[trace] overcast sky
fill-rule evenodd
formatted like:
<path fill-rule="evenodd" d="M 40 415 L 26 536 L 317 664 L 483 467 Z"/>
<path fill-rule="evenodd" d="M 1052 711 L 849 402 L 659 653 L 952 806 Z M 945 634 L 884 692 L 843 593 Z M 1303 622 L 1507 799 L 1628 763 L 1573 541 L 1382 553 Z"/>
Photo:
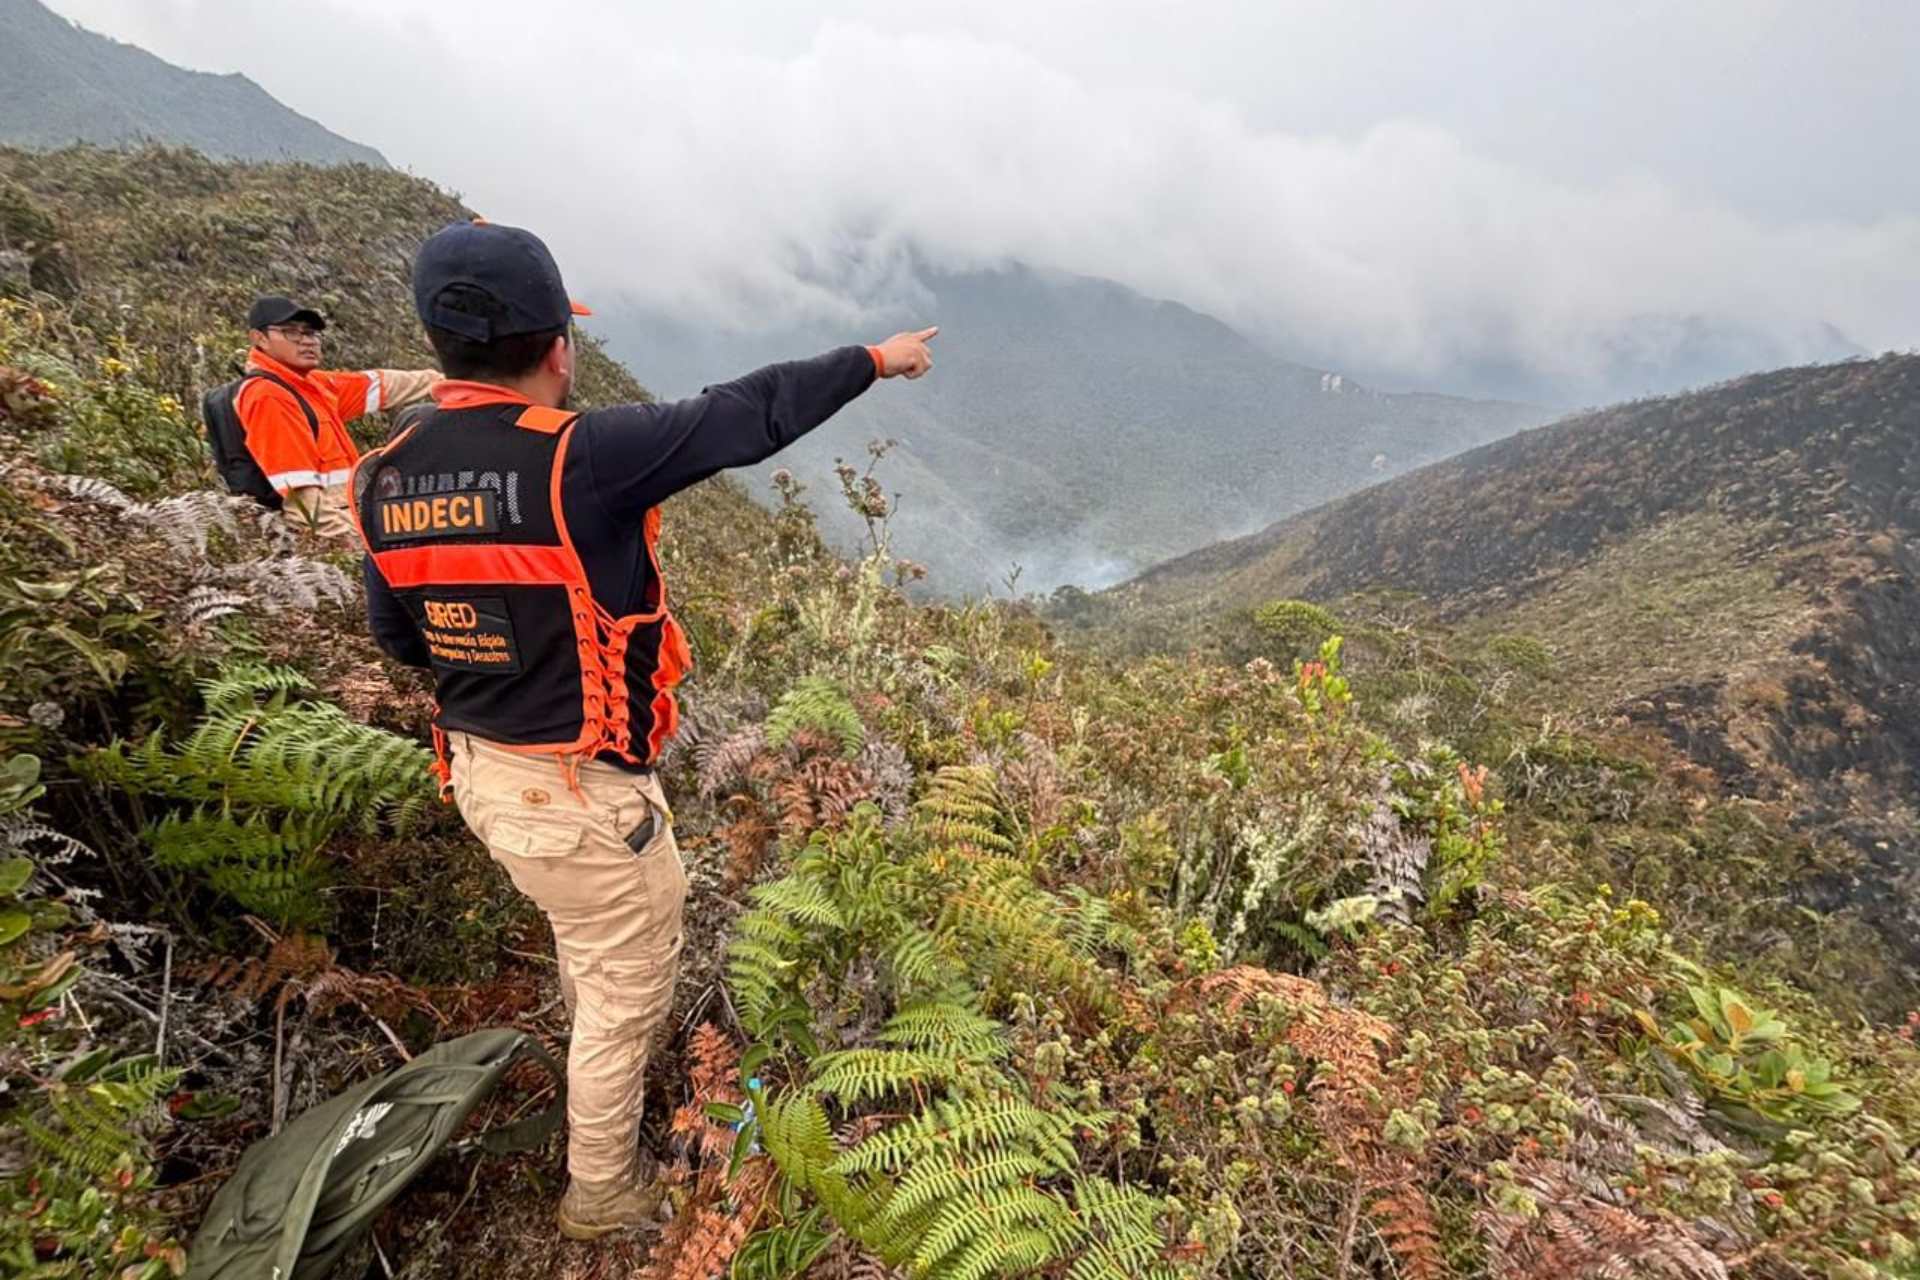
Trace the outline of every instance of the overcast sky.
<path fill-rule="evenodd" d="M 487 215 L 542 230 L 581 289 L 626 290 L 714 323 L 738 325 L 845 305 L 820 279 L 885 270 L 905 245 L 950 265 L 1017 259 L 1109 278 L 1213 312 L 1287 351 L 1442 389 L 1469 387 L 1475 369 L 1512 363 L 1578 384 L 1656 318 L 1696 317 L 1761 333 L 1787 356 L 1819 351 L 1829 323 L 1869 350 L 1920 346 L 1920 4 L 1910 0 L 1178 0 L 970 0 L 960 5 L 732 0 L 680 3 L 377 0 L 51 0 L 56 11 L 189 67 L 246 73 L 291 106 L 460 193 Z"/>

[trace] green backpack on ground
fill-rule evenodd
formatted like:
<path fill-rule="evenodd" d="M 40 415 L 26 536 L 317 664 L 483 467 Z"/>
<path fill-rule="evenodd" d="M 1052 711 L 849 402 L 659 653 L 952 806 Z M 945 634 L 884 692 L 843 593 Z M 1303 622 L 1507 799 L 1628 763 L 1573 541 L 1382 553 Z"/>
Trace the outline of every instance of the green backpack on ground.
<path fill-rule="evenodd" d="M 477 1106 L 489 1096 L 514 1062 L 530 1057 L 552 1073 L 559 1096 L 544 1112 L 463 1141 L 460 1146 L 500 1154 L 537 1148 L 561 1128 L 565 1107 L 564 1072 L 535 1040 L 517 1030 L 487 1029 L 433 1046 L 399 1068 L 369 1080 L 301 1114 L 279 1134 L 252 1145 L 216 1196 L 189 1249 L 188 1280 L 321 1280 L 371 1226 L 376 1215 L 448 1145 Z"/>

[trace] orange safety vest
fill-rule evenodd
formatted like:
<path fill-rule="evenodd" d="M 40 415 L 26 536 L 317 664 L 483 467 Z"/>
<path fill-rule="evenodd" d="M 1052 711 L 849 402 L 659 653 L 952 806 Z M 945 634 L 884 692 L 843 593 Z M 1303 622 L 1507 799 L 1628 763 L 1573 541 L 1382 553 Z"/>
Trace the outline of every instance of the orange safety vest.
<path fill-rule="evenodd" d="M 669 612 L 657 552 L 660 510 L 648 509 L 641 528 L 649 572 L 639 612 L 616 616 L 596 597 L 566 525 L 560 485 L 576 413 L 456 391 L 430 416 L 364 456 L 353 470 L 352 513 L 375 568 L 409 611 L 426 644 L 436 682 L 436 773 L 447 783 L 446 733 L 461 730 L 513 751 L 556 755 L 571 769 L 588 757 L 650 767 L 678 725 L 678 709 L 672 691 L 691 666 L 684 633 Z"/>
<path fill-rule="evenodd" d="M 283 495 L 299 487 L 335 488 L 344 485 L 359 453 L 344 423 L 385 407 L 386 388 L 379 370 L 298 372 L 256 349 L 249 354 L 248 369 L 270 372 L 293 388 L 292 392 L 263 378 L 247 379 L 235 397 L 235 410 L 245 428 L 247 448 L 274 489 Z M 296 394 L 315 412 L 312 426 L 295 398 Z"/>

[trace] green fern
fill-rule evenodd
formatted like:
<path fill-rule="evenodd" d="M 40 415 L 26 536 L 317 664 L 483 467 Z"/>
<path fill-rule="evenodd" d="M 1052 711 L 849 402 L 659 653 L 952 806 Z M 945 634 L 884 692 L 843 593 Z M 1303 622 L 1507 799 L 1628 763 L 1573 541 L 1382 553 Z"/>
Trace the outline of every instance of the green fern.
<path fill-rule="evenodd" d="M 738 921 L 728 954 L 728 982 L 745 1028 L 757 1039 L 775 1038 L 775 1024 L 787 1022 L 786 1014 L 817 981 L 835 985 L 843 980 L 854 957 L 869 948 L 886 955 L 909 929 L 913 895 L 909 869 L 891 855 L 878 809 L 866 804 L 855 809 L 844 831 L 817 832 L 795 859 L 790 874 L 753 890 L 754 907 Z M 951 980 L 953 975 L 940 971 L 937 947 L 926 945 L 915 960 L 930 985 Z"/>
<path fill-rule="evenodd" d="M 138 1130 L 155 1115 L 160 1101 L 178 1084 L 178 1070 L 155 1070 L 148 1060 L 134 1060 L 109 1069 L 118 1079 L 101 1079 L 84 1085 L 56 1085 L 49 1089 L 40 1112 L 14 1117 L 18 1129 L 52 1166 L 55 1176 L 95 1180 L 120 1169 L 131 1169 L 144 1165 L 145 1142 Z"/>
<path fill-rule="evenodd" d="M 1085 1250 L 1068 1271 L 1069 1280 L 1172 1280 L 1174 1269 L 1164 1263 L 1165 1237 L 1157 1222 L 1166 1209 L 1159 1199 L 1133 1188 L 1122 1187 L 1104 1179 L 1080 1179 L 1074 1183 L 1074 1197 L 1080 1220 L 1086 1231 Z"/>
<path fill-rule="evenodd" d="M 1332 951 L 1322 936 L 1304 925 L 1292 920 L 1269 920 L 1264 927 L 1297 949 L 1313 961 L 1324 959 Z"/>
<path fill-rule="evenodd" d="M 945 1053 L 976 1061 L 997 1060 L 1008 1051 L 1002 1024 L 978 1012 L 971 992 L 950 992 L 943 995 L 911 1001 L 890 1019 L 878 1037 L 883 1043 L 932 1052 Z"/>
<path fill-rule="evenodd" d="M 1015 850 L 1015 833 L 991 770 L 980 766 L 947 766 L 936 772 L 917 808 L 920 826 L 938 845 L 971 846 L 984 852 L 1011 855 Z"/>
<path fill-rule="evenodd" d="M 213 677 L 201 682 L 199 687 L 203 701 L 208 708 L 228 709 L 252 705 L 263 697 L 283 702 L 293 695 L 312 691 L 312 681 L 296 669 L 249 662 L 237 662 L 225 668 Z"/>
<path fill-rule="evenodd" d="M 916 923 L 906 922 L 886 954 L 889 967 L 903 995 L 911 991 L 930 989 L 949 983 L 963 970 L 953 938 L 936 933 Z"/>
<path fill-rule="evenodd" d="M 777 749 L 784 749 L 797 731 L 810 730 L 832 737 L 840 743 L 844 755 L 850 757 L 858 753 L 865 741 L 865 728 L 851 702 L 835 682 L 825 677 L 811 676 L 801 680 L 782 697 L 765 722 L 765 733 L 768 743 Z"/>
<path fill-rule="evenodd" d="M 151 826 L 146 834 L 156 862 L 163 867 L 202 872 L 214 890 L 231 898 L 244 909 L 285 927 L 318 925 L 325 915 L 321 894 L 330 881 L 322 850 L 332 828 L 322 820 L 289 816 L 274 824 L 258 813 L 241 822 L 215 812 L 196 810 L 189 814 L 171 814 Z"/>
<path fill-rule="evenodd" d="M 976 966 L 1003 989 L 1042 989 L 1049 986 L 1070 992 L 1096 1009 L 1110 1011 L 1116 1007 L 1109 977 L 1071 941 L 1072 911 L 1062 900 L 1035 885 L 1023 874 L 1005 874 L 1002 868 L 986 868 L 956 884 L 944 900 L 937 924 L 938 931 L 958 938 Z"/>
<path fill-rule="evenodd" d="M 798 1075 L 759 1117 L 760 1140 L 787 1182 L 872 1255 L 926 1280 L 957 1280 L 1063 1269 L 1079 1280 L 1165 1275 L 1159 1201 L 1084 1175 L 1074 1139 L 1113 1124 L 1113 1112 L 1078 1110 L 1056 1089 L 1040 1091 L 1004 1071 L 1011 1041 L 990 1003 L 1003 992 L 1065 990 L 1095 1008 L 1116 1003 L 1096 956 L 1131 937 L 1104 900 L 1085 893 L 1055 895 L 1034 882 L 1029 868 L 1011 856 L 1017 834 L 990 772 L 949 768 L 935 778 L 910 831 L 889 833 L 870 805 L 857 810 L 844 831 L 815 833 L 785 877 L 757 888 L 729 946 L 728 977 L 736 1008 L 751 1035 L 801 1047 Z M 844 1149 L 833 1137 L 832 1115 L 871 1118 L 877 1110 L 891 1121 Z M 845 1027 L 881 1025 L 867 1043 L 820 1054 L 813 1042 L 845 1042 Z"/>
<path fill-rule="evenodd" d="M 192 807 L 163 816 L 147 828 L 148 841 L 160 866 L 202 873 L 213 890 L 284 926 L 320 924 L 325 915 L 326 863 L 321 851 L 335 834 L 348 826 L 372 834 L 385 827 L 404 832 L 422 823 L 434 802 L 429 753 L 408 739 L 358 723 L 332 704 L 302 698 L 312 685 L 297 671 L 241 663 L 201 685 L 207 713 L 189 734 L 175 742 L 158 732 L 134 744 L 118 741 L 83 758 L 80 769 L 95 781 L 134 793 L 182 802 Z"/>
<path fill-rule="evenodd" d="M 834 1095 L 844 1102 L 855 1103 L 918 1090 L 928 1085 L 955 1079 L 963 1069 L 951 1055 L 905 1050 L 858 1048 L 823 1054 L 817 1060 L 808 1086 L 818 1092 Z"/>
<path fill-rule="evenodd" d="M 815 928 L 842 929 L 846 923 L 827 886 L 817 880 L 789 877 L 755 887 L 751 895 L 755 902 L 780 918 Z"/>
<path fill-rule="evenodd" d="M 272 809 L 352 822 L 371 834 L 384 822 L 404 828 L 420 818 L 433 800 L 428 751 L 410 740 L 354 721 L 332 703 L 288 700 L 308 684 L 296 671 L 248 666 L 232 668 L 202 685 L 208 713 L 186 739 L 171 747 L 162 733 L 152 734 L 134 747 L 120 741 L 88 757 L 90 775 L 133 792 L 222 805 L 226 809 Z"/>
<path fill-rule="evenodd" d="M 850 1174 L 879 1171 L 900 1173 L 938 1147 L 960 1155 L 973 1156 L 1023 1140 L 1037 1147 L 1058 1171 L 1073 1167 L 1075 1160 L 1070 1138 L 1079 1118 L 1070 1114 L 1048 1111 L 1016 1097 L 969 1100 L 939 1099 L 910 1120 L 882 1132 L 840 1157 L 833 1167 L 837 1173 Z"/>

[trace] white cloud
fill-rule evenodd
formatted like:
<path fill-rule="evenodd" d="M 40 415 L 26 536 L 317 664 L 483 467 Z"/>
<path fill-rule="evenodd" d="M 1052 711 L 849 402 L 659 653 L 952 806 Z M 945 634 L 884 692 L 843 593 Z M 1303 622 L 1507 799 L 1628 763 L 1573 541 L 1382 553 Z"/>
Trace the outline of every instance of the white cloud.
<path fill-rule="evenodd" d="M 820 292 L 821 264 L 848 257 L 885 266 L 888 246 L 907 244 L 953 264 L 1012 258 L 1113 279 L 1201 308 L 1304 354 L 1414 382 L 1468 385 L 1476 368 L 1517 366 L 1577 388 L 1632 341 L 1662 342 L 1644 317 L 1697 315 L 1764 334 L 1786 357 L 1815 351 L 1821 321 L 1874 349 L 1920 344 L 1920 211 L 1891 205 L 1816 218 L 1742 207 L 1712 185 L 1592 157 L 1624 154 L 1599 124 L 1638 111 L 1627 83 L 1617 112 L 1573 112 L 1566 143 L 1586 168 L 1540 158 L 1552 134 L 1524 147 L 1464 109 L 1380 116 L 1337 132 L 1290 132 L 1269 120 L 1292 99 L 1246 87 L 1260 49 L 1235 57 L 1220 37 L 1222 6 L 1205 6 L 1214 28 L 1187 45 L 1162 6 L 1136 4 L 1063 6 L 1064 25 L 995 0 L 965 30 L 880 20 L 894 9 L 855 0 L 847 18 L 814 23 L 787 7 L 731 2 L 692 13 L 649 13 L 609 0 L 547 7 L 314 0 L 298 9 L 189 0 L 56 0 L 61 11 L 193 65 L 243 69 L 293 106 L 459 190 L 488 215 L 541 229 L 579 286 L 633 293 L 735 326 L 844 302 Z M 1356 99 L 1392 103 L 1370 79 L 1414 65 L 1387 7 L 1353 6 L 1351 41 L 1385 65 L 1353 59 Z M 1656 68 L 1706 56 L 1701 93 L 1766 94 L 1704 49 L 1663 50 L 1651 25 L 1603 49 L 1614 72 L 1637 43 Z M 1549 109 L 1555 69 L 1521 48 L 1509 56 L 1516 113 Z M 1279 30 L 1258 5 L 1240 9 L 1248 35 L 1340 38 L 1334 9 L 1314 4 L 1321 27 Z M 1186 52 L 1236 89 L 1233 102 L 1163 67 Z M 1779 12 L 1772 5 L 1732 9 L 1744 32 Z M 1887 43 L 1916 30 L 1897 10 L 1888 10 Z M 1845 94 L 1810 65 L 1808 94 Z M 1158 72 L 1121 75 L 1128 48 Z M 1769 139 L 1740 134 L 1726 148 L 1750 153 Z M 1687 39 L 1715 34 L 1683 18 L 1670 22 Z M 1882 139 L 1884 162 L 1911 150 Z M 1072 52 L 1076 27 L 1094 54 Z"/>

